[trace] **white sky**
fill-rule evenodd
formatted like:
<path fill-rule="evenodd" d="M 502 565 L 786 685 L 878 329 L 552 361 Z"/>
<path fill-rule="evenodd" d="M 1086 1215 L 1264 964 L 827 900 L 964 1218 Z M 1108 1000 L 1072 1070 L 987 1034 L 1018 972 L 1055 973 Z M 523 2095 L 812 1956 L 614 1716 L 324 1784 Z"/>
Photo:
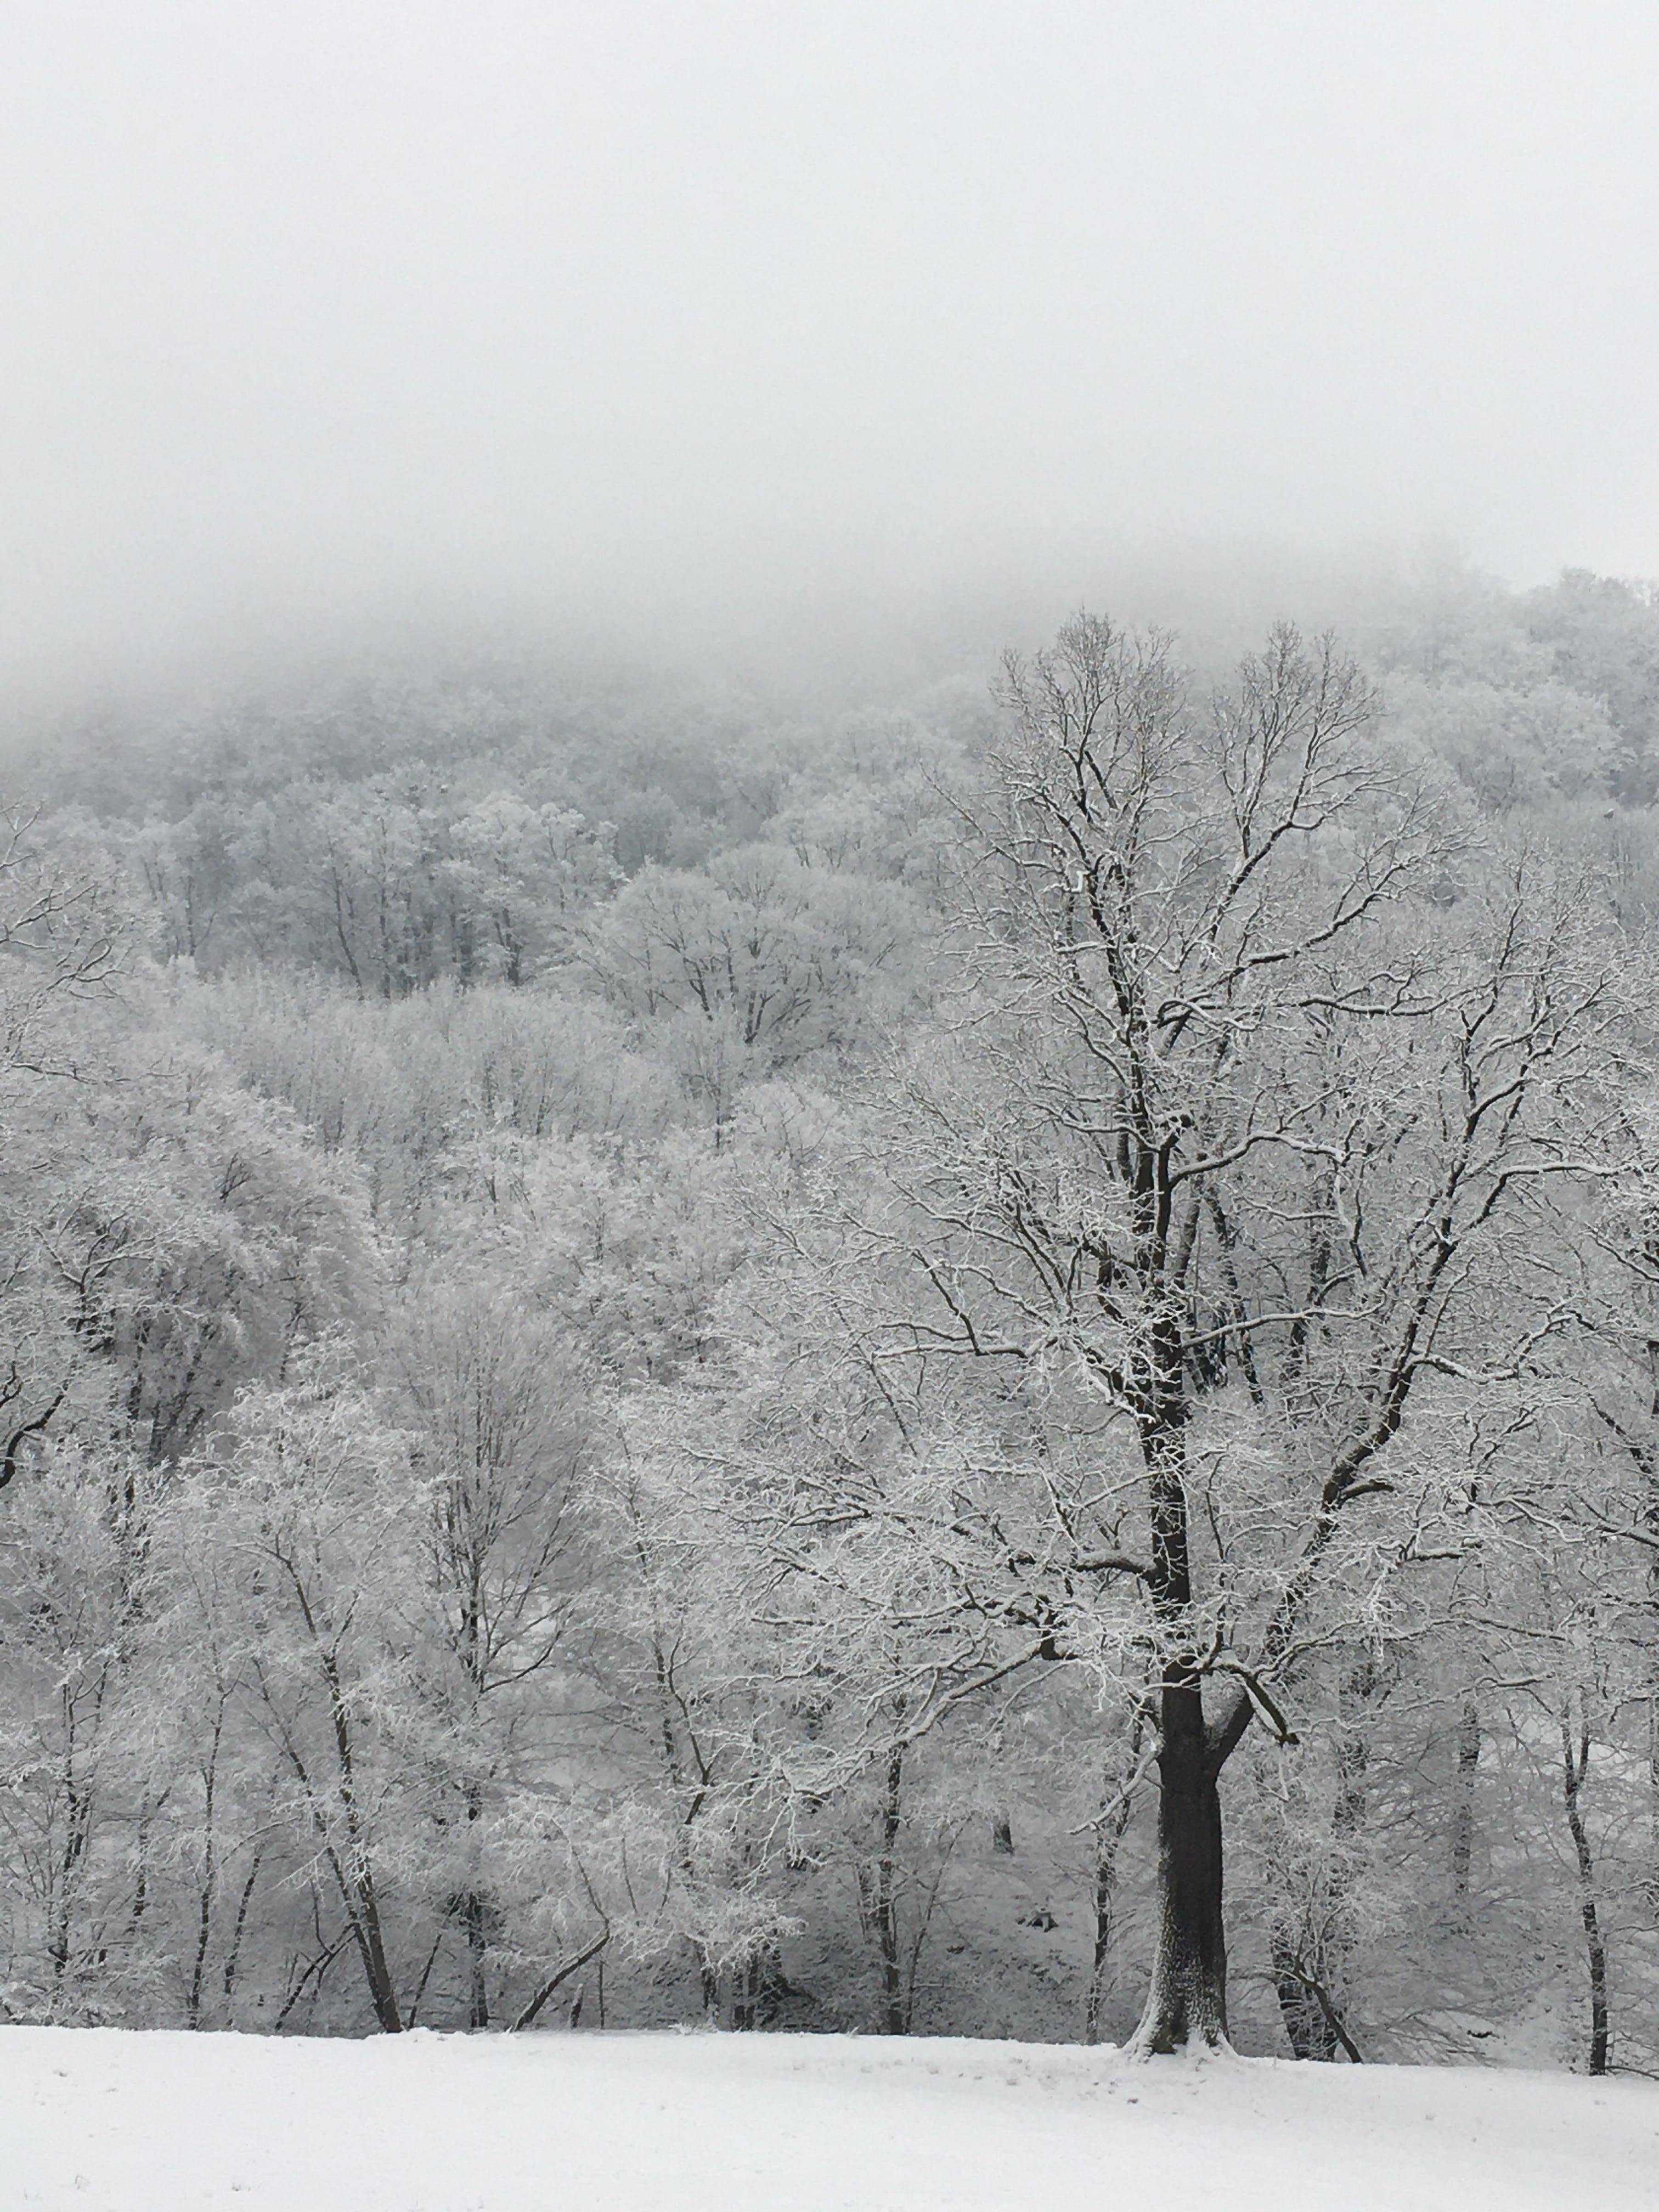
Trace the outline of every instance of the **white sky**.
<path fill-rule="evenodd" d="M 580 609 L 646 631 L 696 606 L 767 610 L 842 590 L 938 591 L 1045 565 L 1060 578 L 1102 547 L 1227 537 L 1304 546 L 1439 538 L 1517 581 L 1571 562 L 1659 574 L 1659 0 L 204 0 L 0 1 L 0 667 L 396 604 L 486 612 Z"/>

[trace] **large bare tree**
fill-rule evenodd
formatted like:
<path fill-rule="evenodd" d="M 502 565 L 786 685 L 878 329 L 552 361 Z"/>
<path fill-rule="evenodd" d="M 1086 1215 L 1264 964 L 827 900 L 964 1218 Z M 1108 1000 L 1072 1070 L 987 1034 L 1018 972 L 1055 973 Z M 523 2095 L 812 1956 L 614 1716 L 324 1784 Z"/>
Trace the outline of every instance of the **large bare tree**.
<path fill-rule="evenodd" d="M 951 1034 L 911 1057 L 882 1134 L 878 1201 L 862 1212 L 880 1318 L 866 1340 L 897 1407 L 963 1358 L 1073 1430 L 1066 1454 L 1032 1459 L 1024 1507 L 1011 1504 L 1006 1448 L 994 1504 L 957 1470 L 945 1484 L 960 1607 L 1017 1636 L 1012 1656 L 1035 1662 L 1100 1653 L 1102 1618 L 1116 1607 L 1120 1663 L 1146 1668 L 1158 1772 L 1158 1936 L 1137 2049 L 1150 2053 L 1227 2039 L 1220 1774 L 1255 1717 L 1291 1737 L 1288 1689 L 1310 1648 L 1336 1638 L 1331 1588 L 1374 1606 L 1380 1581 L 1431 1547 L 1425 1531 L 1455 1486 L 1480 1395 L 1524 1379 L 1580 1314 L 1571 1266 L 1572 1194 L 1605 1166 L 1606 1034 L 1617 1016 L 1588 899 L 1553 883 L 1547 868 L 1462 848 L 1436 781 L 1374 742 L 1372 696 L 1353 663 L 1281 629 L 1206 712 L 1193 708 L 1167 643 L 1079 617 L 1048 652 L 1006 670 L 1010 727 L 980 799 L 964 805 L 963 988 Z M 981 1537 L 993 1576 L 960 1565 L 965 1533 Z M 1009 1661 L 981 1644 L 974 1664 L 1006 1680 Z"/>

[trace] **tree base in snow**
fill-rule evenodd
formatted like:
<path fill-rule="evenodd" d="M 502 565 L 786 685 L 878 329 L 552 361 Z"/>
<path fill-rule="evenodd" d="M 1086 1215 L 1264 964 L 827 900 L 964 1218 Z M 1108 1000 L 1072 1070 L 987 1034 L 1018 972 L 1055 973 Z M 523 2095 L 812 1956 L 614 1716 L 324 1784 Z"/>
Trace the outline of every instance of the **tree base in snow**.
<path fill-rule="evenodd" d="M 1138 2027 L 1122 2049 L 1125 2057 L 1137 2061 L 1158 2057 L 1236 2056 L 1228 2034 L 1223 2007 L 1205 2001 L 1195 2004 L 1177 1993 L 1161 1993 L 1155 1984 Z"/>

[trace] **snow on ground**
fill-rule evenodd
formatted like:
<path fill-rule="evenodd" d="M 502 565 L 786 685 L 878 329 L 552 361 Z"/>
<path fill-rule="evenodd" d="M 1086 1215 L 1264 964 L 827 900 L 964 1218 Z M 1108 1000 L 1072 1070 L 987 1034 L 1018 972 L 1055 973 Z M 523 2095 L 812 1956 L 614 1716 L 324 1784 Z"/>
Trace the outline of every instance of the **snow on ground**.
<path fill-rule="evenodd" d="M 356 2042 L 15 2027 L 0 2029 L 0 2203 L 83 2212 L 1161 2212 L 1164 2206 L 1260 2212 L 1321 2203 L 1347 2212 L 1650 2212 L 1659 2203 L 1659 2084 L 1495 2070 L 1303 2066 L 1269 2060 L 1140 2065 L 1079 2048 L 951 2040 L 655 2033 L 472 2038 L 428 2033 Z"/>

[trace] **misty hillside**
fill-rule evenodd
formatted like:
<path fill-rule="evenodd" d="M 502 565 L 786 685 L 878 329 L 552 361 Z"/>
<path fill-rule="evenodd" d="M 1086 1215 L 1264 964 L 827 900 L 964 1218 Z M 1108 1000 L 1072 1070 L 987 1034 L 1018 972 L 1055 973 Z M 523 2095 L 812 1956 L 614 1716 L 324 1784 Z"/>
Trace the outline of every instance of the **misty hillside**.
<path fill-rule="evenodd" d="M 1219 648 L 1079 618 L 1036 654 L 852 709 L 526 665 L 351 677 L 58 724 L 15 763 L 6 1062 L 3 1870 L 10 2019 L 291 2030 L 685 2023 L 1125 2041 L 1159 1979 L 1157 1651 L 1184 1650 L 1225 1725 L 1231 2039 L 1309 2057 L 1646 2066 L 1659 2050 L 1650 1726 L 1649 1012 L 1659 608 L 1646 590 L 1577 573 L 1526 594 L 1468 577 L 1353 624 L 1358 654 L 1281 629 L 1228 673 Z M 1080 945 L 1157 978 L 1163 1042 L 1146 1071 L 1176 1242 L 1154 1260 L 1129 1155 L 1092 1133 L 1140 1049 Z M 1160 1359 L 1188 1455 L 1185 1595 L 1164 1586 L 1169 1506 L 1141 1485 Z"/>
<path fill-rule="evenodd" d="M 63 835 L 84 814 L 94 847 L 107 846 L 142 878 L 166 951 L 211 974 L 252 957 L 293 961 L 393 999 L 440 978 L 520 981 L 569 961 L 568 928 L 608 889 L 647 867 L 701 870 L 744 847 L 769 843 L 823 871 L 919 883 L 936 868 L 945 804 L 938 792 L 984 748 L 993 726 L 986 665 L 937 675 L 915 692 L 836 709 L 802 696 L 780 704 L 738 684 L 676 689 L 666 678 L 493 658 L 417 674 L 396 664 L 250 697 L 228 693 L 49 723 L 13 745 L 11 788 L 46 806 Z M 1475 808 L 1498 821 L 1521 816 L 1552 836 L 1596 840 L 1639 874 L 1646 813 L 1659 790 L 1659 609 L 1647 587 L 1575 571 L 1553 586 L 1518 595 L 1474 577 L 1443 578 L 1412 604 L 1371 608 L 1343 634 L 1379 688 L 1379 725 L 1404 746 L 1446 763 Z M 1224 649 L 1202 635 L 1182 644 L 1212 674 Z"/>
<path fill-rule="evenodd" d="M 1616 0 L 1316 10 L 1304 0 L 888 0 L 786 10 L 753 0 L 289 0 L 282 10 L 24 1 L 0 48 L 0 2010 L 26 2196 L 45 2203 L 525 2203 L 1178 2202 L 1633 2203 L 1659 2050 L 1659 14 Z"/>

